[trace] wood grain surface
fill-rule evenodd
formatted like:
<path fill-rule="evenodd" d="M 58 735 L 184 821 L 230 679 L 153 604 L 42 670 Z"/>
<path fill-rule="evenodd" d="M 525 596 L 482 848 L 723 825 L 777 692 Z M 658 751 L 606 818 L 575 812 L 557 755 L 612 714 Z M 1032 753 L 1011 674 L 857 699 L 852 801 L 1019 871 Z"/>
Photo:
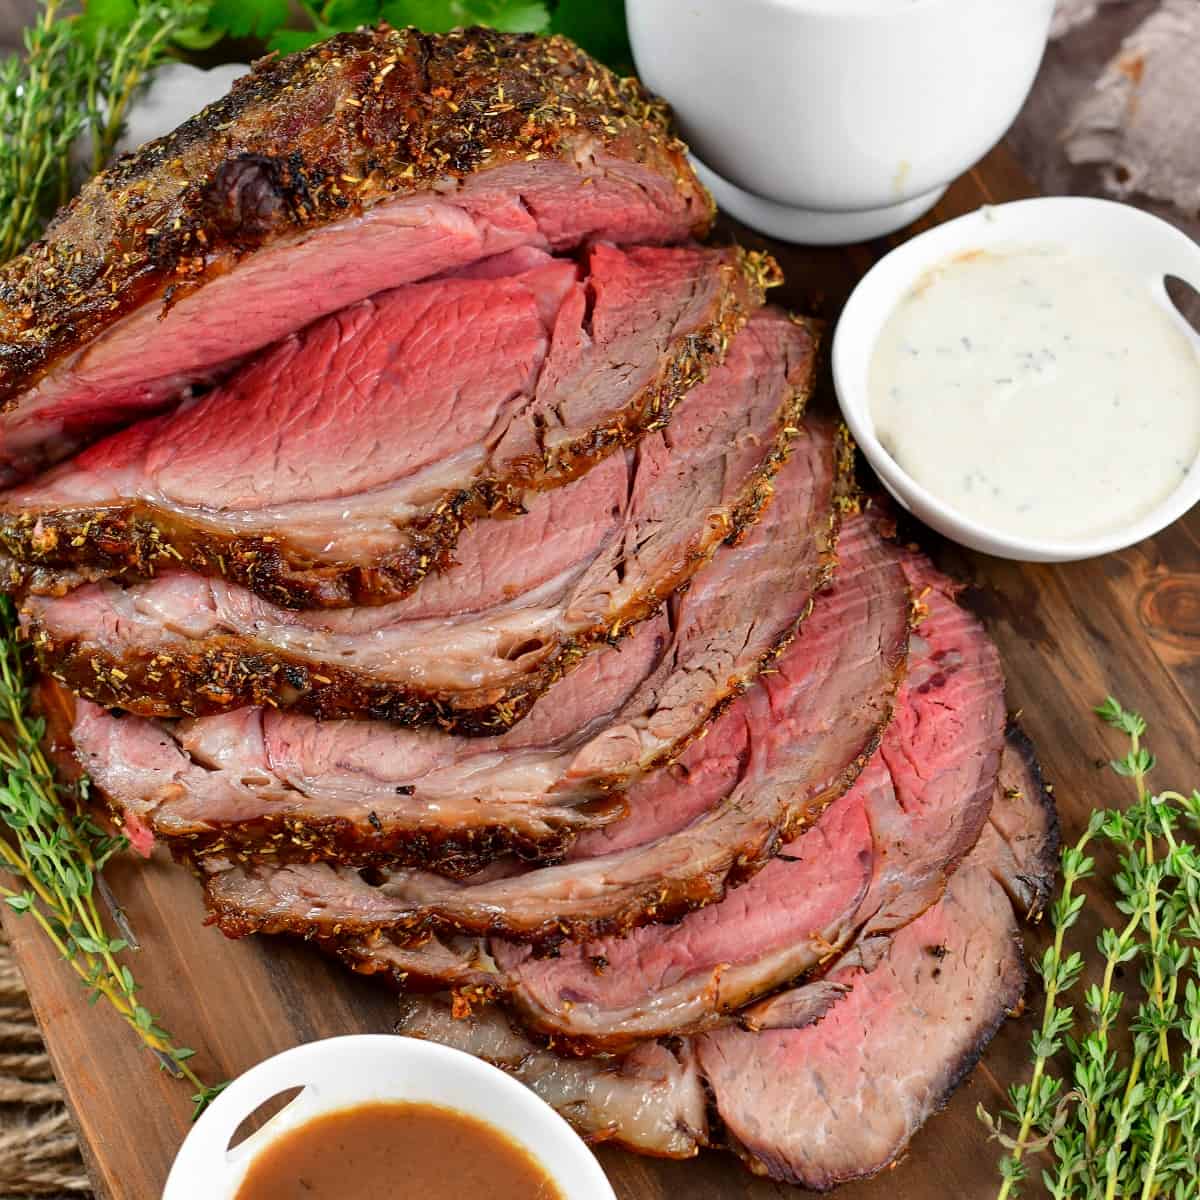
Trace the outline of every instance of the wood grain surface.
<path fill-rule="evenodd" d="M 970 582 L 969 598 L 1000 646 L 1008 677 L 1010 707 L 1020 710 L 1055 789 L 1067 836 L 1076 835 L 1093 806 L 1124 801 L 1121 783 L 1102 766 L 1118 744 L 1089 714 L 1108 691 L 1145 713 L 1162 780 L 1190 786 L 1200 781 L 1200 513 L 1196 512 L 1149 542 L 1100 560 L 1063 566 L 1030 566 L 970 554 L 930 538 L 928 546 L 942 565 Z M 149 864 L 114 863 L 109 879 L 143 945 L 133 967 L 144 986 L 144 999 L 180 1041 L 197 1048 L 196 1068 L 210 1080 L 234 1076 L 275 1051 L 322 1036 L 392 1029 L 397 1003 L 384 989 L 353 977 L 301 946 L 261 938 L 232 944 L 204 925 L 198 887 L 187 874 L 158 854 Z M 99 1195 L 114 1200 L 155 1200 L 190 1122 L 186 1088 L 161 1074 L 133 1037 L 104 1009 L 92 1009 L 30 922 L 4 914 L 59 1076 L 64 1083 Z M 999 1106 L 1003 1090 L 1023 1069 L 1030 1023 L 1028 1016 L 1010 1021 L 946 1110 L 920 1133 L 906 1158 L 882 1178 L 841 1189 L 842 1200 L 980 1200 L 995 1193 L 994 1149 L 974 1115 L 977 1103 Z M 750 1177 L 734 1159 L 713 1152 L 685 1164 L 640 1159 L 612 1148 L 599 1153 L 622 1200 L 752 1200 L 791 1195 L 790 1189 Z M 787 270 L 786 304 L 833 317 L 852 286 L 890 241 L 842 250 L 804 250 L 771 244 Z M 1031 185 L 1003 147 L 955 185 L 924 225 L 1029 193 Z M 748 245 L 769 244 L 747 231 L 736 231 Z"/>

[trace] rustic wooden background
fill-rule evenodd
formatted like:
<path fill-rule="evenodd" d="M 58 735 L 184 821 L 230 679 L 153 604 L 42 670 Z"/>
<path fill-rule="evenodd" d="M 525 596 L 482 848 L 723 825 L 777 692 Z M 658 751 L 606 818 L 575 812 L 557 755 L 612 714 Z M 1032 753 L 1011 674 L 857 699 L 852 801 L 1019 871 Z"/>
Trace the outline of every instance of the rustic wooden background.
<path fill-rule="evenodd" d="M 1063 571 L 1030 572 L 989 560 L 959 558 L 957 565 L 983 585 L 975 595 L 1002 645 L 1023 704 L 1041 706 L 1031 722 L 1041 736 L 1043 755 L 1061 780 L 1068 771 L 1075 787 L 1068 802 L 1073 817 L 1094 802 L 1112 803 L 1122 793 L 1106 774 L 1077 769 L 1104 756 L 1105 738 L 1088 720 L 1086 709 L 1107 688 L 1118 689 L 1125 703 L 1145 708 L 1160 736 L 1152 739 L 1173 782 L 1190 785 L 1200 776 L 1197 732 L 1200 662 L 1200 522 L 1194 516 L 1154 542 L 1099 563 Z M 80 1195 L 88 1186 L 70 1144 L 32 1021 L 14 979 L 0 997 L 0 1198 Z M 1130 32 L 1155 11 L 1160 0 L 1116 0 L 1102 6 L 1095 18 L 1051 45 L 1030 102 L 1007 139 L 1009 150 L 1041 190 L 1052 193 L 1101 193 L 1100 168 L 1070 165 L 1063 152 L 1062 133 Z M 981 1141 L 969 1113 L 976 1098 L 995 1102 L 998 1084 L 986 1061 L 934 1140 L 917 1144 L 914 1162 L 870 1195 L 916 1196 L 911 1181 L 920 1174 L 938 1181 L 936 1147 L 943 1139 Z M 56 1028 L 56 1052 L 78 1068 L 109 1040 L 126 1036 L 104 1013 L 78 1012 L 78 998 L 66 989 L 39 1013 Z M 865 250 L 860 259 L 831 252 L 791 255 L 790 300 L 834 302 L 870 260 Z M 698 1178 L 693 1168 L 655 1169 L 630 1161 L 618 1168 L 626 1195 L 737 1196 L 717 1181 L 734 1178 L 723 1172 Z M 152 1004 L 172 1014 L 183 1032 L 193 1021 L 208 1027 L 207 1006 L 218 1005 L 220 988 L 184 986 L 174 995 L 168 974 L 151 968 Z M 196 902 L 179 889 L 182 914 L 146 913 L 152 926 L 187 925 L 181 937 L 184 953 L 206 954 L 214 935 L 196 927 Z M 35 7 L 35 0 L 0 0 L 0 53 L 10 46 Z M 151 1097 L 128 1093 L 122 1079 L 112 1078 L 80 1108 L 128 1107 L 127 1117 Z M 319 987 L 333 975 L 301 950 L 279 947 L 284 970 Z M 1008 157 L 991 160 L 985 176 L 1001 200 L 1025 187 Z M 997 1063 L 1018 1061 L 1027 1032 L 1024 1023 L 1011 1023 L 994 1054 Z M 226 971 L 261 971 L 259 956 L 247 946 L 228 947 Z M 986 1196 L 951 1172 L 927 1195 Z M 1145 205 L 1200 236 L 1198 214 Z M 383 1019 L 387 1000 L 371 989 L 355 989 L 364 1005 Z M 953 191 L 948 203 L 970 203 L 978 197 L 976 180 Z M 330 997 L 334 1025 L 345 1016 L 346 993 L 339 985 Z M 256 1031 L 263 1055 L 276 1047 L 270 1029 Z M 115 881 L 119 890 L 141 888 L 123 868 Z M 110 1187 L 104 1194 L 143 1200 L 142 1191 Z M 825 296 L 809 295 L 804 279 L 809 271 Z M 206 1048 L 217 1060 L 225 1057 L 219 1036 Z M 136 1153 L 136 1119 L 124 1124 Z M 41 958 L 37 974 L 57 969 L 49 958 Z M 85 1119 L 93 1134 L 112 1123 Z M 13 978 L 0 947 L 0 974 Z M 942 548 L 945 560 L 954 566 L 954 549 Z M 753 1195 L 788 1194 L 764 1188 Z"/>

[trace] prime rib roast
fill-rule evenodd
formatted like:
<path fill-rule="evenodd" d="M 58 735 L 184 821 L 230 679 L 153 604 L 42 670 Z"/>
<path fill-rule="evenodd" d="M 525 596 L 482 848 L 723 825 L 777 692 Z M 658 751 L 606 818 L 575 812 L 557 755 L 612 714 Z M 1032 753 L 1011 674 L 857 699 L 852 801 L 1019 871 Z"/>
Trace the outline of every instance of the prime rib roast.
<path fill-rule="evenodd" d="M 343 36 L 309 53 L 262 61 L 219 102 L 93 179 L 52 224 L 45 237 L 0 270 L 1 480 L 24 476 L 101 432 L 175 400 L 191 386 L 220 378 L 250 355 L 326 316 L 405 283 L 442 275 L 526 246 L 561 254 L 591 242 L 668 244 L 706 233 L 714 210 L 670 130 L 666 108 L 631 81 L 616 78 L 563 39 L 531 41 L 478 30 L 432 39 L 409 31 L 381 30 Z"/>
<path fill-rule="evenodd" d="M 82 586 L 60 597 L 31 595 L 25 609 L 30 632 L 48 669 L 89 699 L 153 716 L 192 715 L 263 703 L 325 717 L 375 717 L 411 725 L 431 723 L 469 733 L 495 733 L 523 717 L 540 694 L 587 653 L 623 638 L 705 565 L 724 541 L 737 538 L 762 514 L 779 469 L 799 441 L 801 515 L 812 536 L 795 550 L 810 557 L 822 553 L 836 485 L 836 438 L 827 430 L 802 439 L 801 411 L 812 382 L 812 333 L 770 310 L 733 342 L 727 359 L 681 408 L 672 424 L 602 462 L 569 487 L 539 495 L 526 517 L 503 523 L 506 536 L 496 538 L 489 522 L 476 524 L 460 549 L 459 566 L 408 597 L 385 605 L 299 612 L 278 607 L 238 584 L 175 570 L 129 586 L 106 581 Z M 487 582 L 469 589 L 461 572 Z"/>
<path fill-rule="evenodd" d="M 562 40 L 470 30 L 434 36 L 379 27 L 259 64 L 224 100 L 96 177 L 28 251 L 0 272 L 0 563 L 48 681 L 41 693 L 72 753 L 138 852 L 163 847 L 202 879 L 211 922 L 228 935 L 294 935 L 401 993 L 401 1032 L 458 1046 L 511 1070 L 590 1137 L 673 1158 L 722 1147 L 770 1178 L 822 1190 L 889 1166 L 972 1066 L 1025 987 L 1018 919 L 1038 914 L 1052 886 L 1058 826 L 1030 744 L 1007 717 L 1001 662 L 983 626 L 854 472 L 853 448 L 819 392 L 821 325 L 764 303 L 780 273 L 771 258 L 709 238 L 713 210 L 661 103 Z"/>
<path fill-rule="evenodd" d="M 135 839 L 162 837 L 193 858 L 214 852 L 281 861 L 331 852 L 346 865 L 400 862 L 462 876 L 505 849 L 542 861 L 561 856 L 577 836 L 621 818 L 627 807 L 619 797 L 635 780 L 678 756 L 786 645 L 810 610 L 815 591 L 827 581 L 834 530 L 813 518 L 829 511 L 829 485 L 844 468 L 832 430 L 817 425 L 779 472 L 772 504 L 737 546 L 722 546 L 686 592 L 672 596 L 664 612 L 644 623 L 615 653 L 596 653 L 553 686 L 528 717 L 500 736 L 453 739 L 436 730 L 407 730 L 376 721 L 319 721 L 275 708 L 241 708 L 227 714 L 168 723 L 114 716 L 81 700 L 73 735 L 79 754 Z"/>
<path fill-rule="evenodd" d="M 889 548 L 864 518 L 840 538 L 841 571 L 829 604 L 818 603 L 795 641 L 758 685 L 744 694 L 669 770 L 653 773 L 628 791 L 629 817 L 585 842 L 567 862 L 522 873 L 453 880 L 420 869 L 389 867 L 371 884 L 357 872 L 322 862 L 281 867 L 244 864 L 225 869 L 215 856 L 208 857 L 208 905 L 228 933 L 291 931 L 314 937 L 340 932 L 387 929 L 409 941 L 435 931 L 501 932 L 538 944 L 623 931 L 720 899 L 729 884 L 754 875 L 792 834 L 807 826 L 853 782 L 878 744 L 903 670 L 909 633 L 909 595 L 904 573 Z"/>
<path fill-rule="evenodd" d="M 434 281 L 404 285 L 337 312 L 290 336 L 196 402 L 134 424 L 7 496 L 0 517 L 0 539 L 16 557 L 12 572 L 39 590 L 60 591 L 63 568 L 75 576 L 143 576 L 178 565 L 236 581 L 274 602 L 292 608 L 379 604 L 407 595 L 424 575 L 449 565 L 461 529 L 473 519 L 521 512 L 539 492 L 567 483 L 607 454 L 662 426 L 762 298 L 762 256 L 686 247 L 621 249 L 600 243 L 578 263 L 527 247 Z"/>
<path fill-rule="evenodd" d="M 644 1040 L 626 1054 L 603 1057 L 566 1056 L 527 1033 L 498 1006 L 475 1009 L 468 1020 L 447 995 L 406 997 L 401 1031 L 467 1050 L 516 1074 L 588 1136 L 658 1156 L 685 1158 L 710 1145 L 738 1153 L 753 1172 L 818 1191 L 877 1172 L 895 1161 L 913 1135 L 975 1064 L 994 1032 L 1020 1001 L 1024 980 L 1017 916 L 1036 916 L 1049 895 L 1057 859 L 1057 821 L 1024 735 L 1015 730 L 1004 750 L 991 818 L 937 902 L 896 931 L 857 938 L 845 953 L 817 973 L 733 1015 L 722 1027 L 681 1039 Z"/>

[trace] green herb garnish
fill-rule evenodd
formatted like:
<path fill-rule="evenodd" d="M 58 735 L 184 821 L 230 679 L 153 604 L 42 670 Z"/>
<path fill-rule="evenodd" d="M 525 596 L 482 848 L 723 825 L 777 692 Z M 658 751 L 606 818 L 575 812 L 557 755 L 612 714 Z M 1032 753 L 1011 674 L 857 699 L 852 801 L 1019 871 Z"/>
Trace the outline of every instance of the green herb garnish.
<path fill-rule="evenodd" d="M 1051 911 L 1054 938 L 1037 967 L 1046 991 L 1042 1019 L 1032 1041 L 1032 1071 L 1029 1081 L 1010 1088 L 1011 1109 L 998 1120 L 981 1107 L 978 1113 L 1007 1151 L 999 1163 L 1002 1179 L 996 1200 L 1018 1195 L 1029 1174 L 1028 1155 L 1048 1154 L 1053 1164 L 1040 1173 L 1047 1193 L 1059 1200 L 1194 1199 L 1200 1195 L 1200 891 L 1200 793 L 1152 792 L 1147 781 L 1156 761 L 1142 743 L 1146 722 L 1111 698 L 1096 710 L 1100 718 L 1129 737 L 1129 751 L 1110 766 L 1132 782 L 1137 797 L 1129 809 L 1096 811 L 1079 841 L 1062 852 L 1063 887 Z M 1063 999 L 1076 987 L 1088 963 L 1081 951 L 1068 949 L 1066 935 L 1077 922 L 1088 898 L 1079 885 L 1096 874 L 1089 846 L 1106 842 L 1118 852 L 1119 868 L 1112 879 L 1116 907 L 1125 920 L 1101 931 L 1096 941 L 1100 982 L 1088 984 L 1082 997 L 1086 1022 Z M 1127 965 L 1138 964 L 1139 995 L 1129 998 L 1119 986 Z"/>
<path fill-rule="evenodd" d="M 193 1050 L 175 1045 L 170 1035 L 139 1000 L 136 979 L 121 957 L 136 944 L 121 911 L 112 903 L 113 918 L 121 936 L 111 937 L 101 917 L 98 897 L 109 897 L 100 872 L 112 856 L 127 847 L 126 839 L 106 833 L 89 811 L 87 778 L 71 783 L 58 778 L 43 749 L 45 721 L 31 716 L 29 648 L 19 640 L 14 603 L 6 596 L 0 598 L 0 818 L 9 835 L 0 839 L 0 878 L 0 896 L 13 910 L 35 921 L 78 977 L 92 1003 L 105 999 L 157 1058 L 163 1070 L 194 1085 L 197 1114 L 222 1089 L 207 1087 L 189 1066 Z"/>
<path fill-rule="evenodd" d="M 625 73 L 632 72 L 632 59 L 626 32 L 624 0 L 298 0 L 305 25 L 295 28 L 287 0 L 212 0 L 200 45 L 224 36 L 239 38 L 253 37 L 265 41 L 270 49 L 286 53 L 299 50 L 335 34 L 384 21 L 398 28 L 411 25 L 430 33 L 445 32 L 460 26 L 483 25 L 510 32 L 564 33 L 614 69 Z"/>
<path fill-rule="evenodd" d="M 150 71 L 166 54 L 173 39 L 189 30 L 194 32 L 209 10 L 207 0 L 89 0 L 82 15 L 64 15 L 62 0 L 44 0 L 38 21 L 24 31 L 25 55 L 13 55 L 0 64 L 0 263 L 13 256 L 40 232 L 45 222 L 72 194 L 72 152 L 86 133 L 91 137 L 90 171 L 98 170 L 112 155 L 130 102 Z"/>

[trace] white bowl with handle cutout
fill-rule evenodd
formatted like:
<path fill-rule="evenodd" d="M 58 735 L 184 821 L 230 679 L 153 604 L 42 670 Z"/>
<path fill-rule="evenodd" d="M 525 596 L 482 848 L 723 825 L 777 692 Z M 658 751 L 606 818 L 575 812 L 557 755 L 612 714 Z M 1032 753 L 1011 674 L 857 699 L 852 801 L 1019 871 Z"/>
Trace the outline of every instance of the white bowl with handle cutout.
<path fill-rule="evenodd" d="M 616 1200 L 600 1165 L 585 1143 L 553 1109 L 515 1079 L 469 1054 L 427 1041 L 395 1035 L 353 1035 L 308 1043 L 267 1059 L 235 1080 L 201 1116 L 180 1148 L 161 1200 L 233 1200 L 255 1157 L 270 1143 L 313 1119 L 371 1102 L 410 1102 L 440 1106 L 473 1117 L 504 1134 L 528 1152 L 558 1187 L 565 1200 Z M 253 1134 L 230 1150 L 230 1141 L 241 1123 L 269 1100 L 296 1087 L 304 1090 Z"/>
<path fill-rule="evenodd" d="M 1141 280 L 1148 296 L 1170 316 L 1199 351 L 1200 337 L 1180 313 L 1166 291 L 1165 280 L 1174 276 L 1200 291 L 1200 246 L 1168 222 L 1121 203 L 1087 198 L 1059 197 L 1025 200 L 985 208 L 929 230 L 889 253 L 870 270 L 852 293 L 838 321 L 831 352 L 834 380 L 843 416 L 859 446 L 886 489 L 905 509 L 946 537 L 976 550 L 1007 558 L 1038 562 L 1073 561 L 1113 552 L 1159 532 L 1200 502 L 1200 455 L 1177 485 L 1155 508 L 1122 527 L 1091 538 L 1064 540 L 1026 538 L 992 529 L 962 514 L 918 483 L 899 466 L 877 439 L 870 410 L 869 379 L 871 360 L 882 329 L 895 308 L 927 271 L 962 253 L 980 249 L 996 251 L 1033 246 L 1050 246 L 1098 259 Z M 1146 403 L 1153 403 L 1154 379 L 1146 379 Z"/>

